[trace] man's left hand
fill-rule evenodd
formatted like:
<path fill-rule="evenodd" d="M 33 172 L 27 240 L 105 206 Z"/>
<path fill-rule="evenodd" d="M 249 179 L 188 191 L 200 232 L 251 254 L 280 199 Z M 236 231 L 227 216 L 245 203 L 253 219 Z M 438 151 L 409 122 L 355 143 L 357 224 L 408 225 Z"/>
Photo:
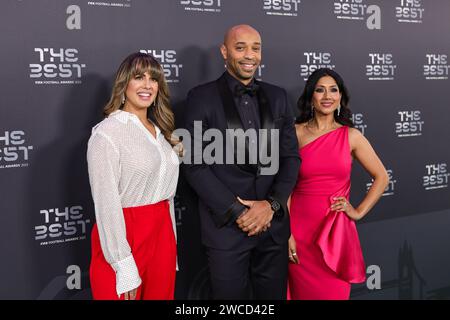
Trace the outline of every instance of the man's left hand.
<path fill-rule="evenodd" d="M 248 236 L 256 235 L 267 230 L 270 226 L 271 221 L 273 217 L 274 212 L 271 207 L 269 202 L 265 200 L 243 200 L 238 197 L 238 200 L 244 205 L 248 207 L 248 211 L 243 215 L 239 217 L 236 221 L 240 229 L 245 232 L 248 232 Z"/>

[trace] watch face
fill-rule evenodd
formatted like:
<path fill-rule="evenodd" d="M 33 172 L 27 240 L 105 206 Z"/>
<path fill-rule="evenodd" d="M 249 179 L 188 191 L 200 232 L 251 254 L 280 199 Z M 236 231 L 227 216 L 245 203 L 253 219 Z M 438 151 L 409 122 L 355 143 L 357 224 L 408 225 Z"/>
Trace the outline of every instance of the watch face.
<path fill-rule="evenodd" d="M 279 210 L 281 206 L 280 205 L 277 201 L 273 201 L 272 204 L 272 208 L 274 211 L 278 211 Z"/>

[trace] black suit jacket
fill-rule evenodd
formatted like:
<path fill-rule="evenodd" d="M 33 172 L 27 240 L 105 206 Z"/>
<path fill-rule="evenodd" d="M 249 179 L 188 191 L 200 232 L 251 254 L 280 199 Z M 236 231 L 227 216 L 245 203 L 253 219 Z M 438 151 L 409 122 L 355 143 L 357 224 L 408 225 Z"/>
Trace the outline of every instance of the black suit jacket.
<path fill-rule="evenodd" d="M 289 215 L 287 211 L 287 200 L 296 182 L 300 163 L 297 140 L 295 132 L 293 112 L 288 104 L 286 90 L 264 82 L 254 81 L 260 86 L 257 94 L 261 119 L 261 129 L 279 129 L 279 141 L 275 141 L 279 149 L 279 168 L 277 173 L 273 175 L 261 175 L 261 164 L 242 164 L 226 164 L 225 155 L 222 163 L 202 164 L 194 163 L 195 153 L 198 158 L 203 150 L 212 142 L 204 142 L 201 136 L 194 134 L 194 121 L 201 121 L 202 132 L 212 128 L 220 130 L 224 139 L 215 143 L 222 143 L 225 147 L 227 129 L 238 129 L 243 127 L 224 74 L 218 80 L 196 87 L 189 91 L 184 112 L 185 128 L 191 133 L 192 141 L 183 141 L 183 145 L 190 144 L 186 158 L 191 160 L 191 164 L 185 162 L 184 174 L 188 182 L 199 196 L 199 210 L 203 243 L 207 246 L 218 249 L 228 249 L 240 247 L 250 247 L 258 239 L 254 236 L 250 237 L 239 229 L 235 221 L 245 207 L 237 201 L 236 196 L 248 200 L 263 200 L 272 197 L 279 201 L 283 208 L 274 215 L 269 231 L 275 242 L 280 243 L 287 241 L 290 235 L 289 220 Z M 274 147 L 269 144 L 262 147 L 270 150 Z M 195 144 L 203 147 L 195 149 Z"/>

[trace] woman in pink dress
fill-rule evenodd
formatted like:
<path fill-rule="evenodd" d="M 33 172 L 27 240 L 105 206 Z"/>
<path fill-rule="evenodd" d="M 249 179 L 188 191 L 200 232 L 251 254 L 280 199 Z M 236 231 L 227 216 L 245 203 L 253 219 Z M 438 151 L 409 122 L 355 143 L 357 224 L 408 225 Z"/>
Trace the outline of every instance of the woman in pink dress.
<path fill-rule="evenodd" d="M 348 94 L 341 77 L 331 69 L 318 69 L 309 77 L 298 103 L 300 114 L 297 120 L 296 130 L 299 146 L 299 153 L 302 161 L 296 185 L 290 197 L 291 236 L 289 240 L 289 293 L 291 299 L 339 300 L 349 299 L 351 283 L 365 282 L 365 267 L 355 223 L 366 215 L 380 198 L 388 183 L 388 175 L 382 163 L 368 141 L 353 125 L 348 104 Z M 353 159 L 357 159 L 374 180 L 372 186 L 360 204 L 355 207 L 349 202 L 351 168 Z"/>

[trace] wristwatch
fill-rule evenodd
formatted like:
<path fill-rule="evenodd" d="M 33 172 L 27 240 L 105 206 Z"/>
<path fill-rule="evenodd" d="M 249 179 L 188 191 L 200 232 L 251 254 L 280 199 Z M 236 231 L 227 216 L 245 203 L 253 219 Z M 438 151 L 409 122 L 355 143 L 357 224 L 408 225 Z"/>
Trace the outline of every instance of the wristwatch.
<path fill-rule="evenodd" d="M 274 212 L 275 214 L 279 209 L 280 211 L 281 207 L 280 203 L 276 200 L 270 197 L 267 200 L 269 203 L 271 207 L 271 208 Z"/>

